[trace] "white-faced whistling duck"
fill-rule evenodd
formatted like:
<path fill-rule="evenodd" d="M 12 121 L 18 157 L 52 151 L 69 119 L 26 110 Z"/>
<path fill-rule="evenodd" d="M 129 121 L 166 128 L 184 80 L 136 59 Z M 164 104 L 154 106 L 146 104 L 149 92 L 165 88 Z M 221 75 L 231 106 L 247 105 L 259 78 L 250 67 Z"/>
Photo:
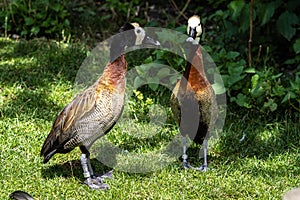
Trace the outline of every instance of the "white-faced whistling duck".
<path fill-rule="evenodd" d="M 89 149 L 96 140 L 109 132 L 117 122 L 123 110 L 125 95 L 125 78 L 127 67 L 124 50 L 128 47 L 144 44 L 149 44 L 157 47 L 160 43 L 147 36 L 145 30 L 136 23 L 127 23 L 120 28 L 120 32 L 126 33 L 126 37 L 121 34 L 117 34 L 112 40 L 110 48 L 110 61 L 106 66 L 101 77 L 91 86 L 75 97 L 60 113 L 57 117 L 48 136 L 45 141 L 41 150 L 40 155 L 44 157 L 44 163 L 47 163 L 52 156 L 57 153 L 67 153 L 79 146 L 82 153 L 80 159 L 86 184 L 93 189 L 107 189 L 108 185 L 104 183 L 101 177 L 94 174 L 90 161 L 90 154 Z"/>
<path fill-rule="evenodd" d="M 199 39 L 199 44 L 195 45 L 194 42 L 196 37 L 201 35 L 202 31 L 199 16 L 192 16 L 188 21 L 187 31 L 189 36 L 186 42 L 190 43 L 191 50 L 190 52 L 192 63 L 187 63 L 183 76 L 177 83 L 173 91 L 171 98 L 171 107 L 174 115 L 180 127 L 180 131 L 183 138 L 182 140 L 183 144 L 183 165 L 185 169 L 190 169 L 190 168 L 202 171 L 206 171 L 208 169 L 207 165 L 207 149 L 210 130 L 211 132 L 217 119 L 218 111 L 216 97 L 214 91 L 205 74 L 202 54 Z M 192 167 L 187 161 L 187 143 L 186 138 L 187 134 L 196 144 L 202 145 L 204 157 L 203 165 L 197 168 Z"/>

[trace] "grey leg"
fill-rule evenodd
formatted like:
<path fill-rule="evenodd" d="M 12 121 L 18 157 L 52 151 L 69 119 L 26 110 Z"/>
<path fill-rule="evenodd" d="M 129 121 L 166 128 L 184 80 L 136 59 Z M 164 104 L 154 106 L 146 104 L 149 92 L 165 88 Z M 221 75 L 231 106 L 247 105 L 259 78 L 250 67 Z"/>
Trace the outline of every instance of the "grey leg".
<path fill-rule="evenodd" d="M 191 167 L 187 161 L 188 155 L 187 157 L 186 151 L 187 147 L 186 140 L 186 136 L 183 136 L 182 140 L 183 144 L 183 153 L 182 157 L 183 161 L 183 167 L 186 169 L 190 169 Z"/>
<path fill-rule="evenodd" d="M 83 174 L 86 179 L 85 182 L 91 189 L 109 189 L 109 186 L 107 184 L 103 183 L 103 181 L 96 178 L 95 180 L 93 177 L 94 176 L 93 171 L 90 162 L 89 154 L 87 154 L 83 153 L 80 158 L 81 163 L 83 171 Z"/>
<path fill-rule="evenodd" d="M 90 161 L 90 156 L 88 156 L 87 159 L 87 163 L 88 171 L 90 172 L 90 176 L 93 177 L 94 175 L 94 174 Z"/>
<path fill-rule="evenodd" d="M 87 158 L 86 154 L 82 154 L 80 158 L 81 163 L 83 171 L 84 178 L 90 178 L 91 176 L 89 169 L 88 170 Z"/>
<path fill-rule="evenodd" d="M 203 147 L 203 158 L 204 160 L 203 165 L 196 169 L 200 170 L 198 171 L 206 172 L 208 169 L 207 158 L 207 154 L 208 140 L 206 139 L 205 138 L 202 145 Z"/>

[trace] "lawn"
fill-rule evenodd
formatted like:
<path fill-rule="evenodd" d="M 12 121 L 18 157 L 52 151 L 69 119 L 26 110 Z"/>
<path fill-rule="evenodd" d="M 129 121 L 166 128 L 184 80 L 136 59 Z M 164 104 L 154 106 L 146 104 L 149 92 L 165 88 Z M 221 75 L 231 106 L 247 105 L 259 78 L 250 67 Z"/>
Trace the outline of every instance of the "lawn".
<path fill-rule="evenodd" d="M 74 93 L 73 86 L 78 69 L 88 53 L 85 46 L 78 44 L 59 44 L 53 41 L 36 40 L 18 42 L 1 38 L 0 43 L 0 156 L 1 163 L 0 170 L 0 199 L 8 199 L 9 194 L 16 190 L 22 190 L 28 192 L 36 199 L 280 199 L 283 194 L 292 188 L 300 187 L 300 124 L 299 115 L 287 111 L 284 116 L 275 113 L 265 114 L 253 114 L 248 111 L 240 110 L 228 111 L 222 135 L 215 145 L 211 148 L 208 159 L 209 163 L 209 169 L 206 173 L 184 170 L 181 166 L 179 158 L 164 168 L 143 174 L 137 173 L 130 173 L 115 169 L 114 178 L 106 181 L 110 186 L 110 190 L 104 191 L 91 190 L 83 183 L 84 179 L 79 161 L 80 151 L 77 149 L 68 154 L 54 156 L 48 164 L 43 164 L 39 152 L 56 116 L 65 105 L 72 100 Z M 134 152 L 141 153 L 156 149 L 174 135 L 177 129 L 175 123 L 170 123 L 167 128 L 162 129 L 167 135 L 160 134 L 152 141 L 145 140 L 141 141 L 133 140 L 117 127 L 110 132 L 106 139 L 114 140 L 115 143 Z M 93 159 L 93 164 L 97 172 L 102 173 L 112 169 Z M 193 165 L 200 165 L 196 155 L 196 147 L 189 148 L 189 155 Z"/>

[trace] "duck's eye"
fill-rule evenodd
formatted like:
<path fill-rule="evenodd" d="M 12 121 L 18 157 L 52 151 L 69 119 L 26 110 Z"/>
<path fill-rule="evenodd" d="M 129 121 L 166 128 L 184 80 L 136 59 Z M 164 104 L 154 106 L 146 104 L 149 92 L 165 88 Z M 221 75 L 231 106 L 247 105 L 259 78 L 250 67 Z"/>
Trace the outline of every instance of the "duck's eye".
<path fill-rule="evenodd" d="M 141 31 L 140 29 L 137 29 L 136 32 L 137 33 L 139 34 Z"/>

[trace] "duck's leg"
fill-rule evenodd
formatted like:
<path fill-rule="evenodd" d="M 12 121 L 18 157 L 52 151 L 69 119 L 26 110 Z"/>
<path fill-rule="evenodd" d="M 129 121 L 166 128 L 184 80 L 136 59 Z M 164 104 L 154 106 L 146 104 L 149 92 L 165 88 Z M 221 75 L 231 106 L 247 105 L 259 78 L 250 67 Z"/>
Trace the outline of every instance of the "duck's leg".
<path fill-rule="evenodd" d="M 204 162 L 203 160 L 203 165 L 196 169 L 203 172 L 206 172 L 208 170 L 207 157 L 207 156 L 208 140 L 205 138 L 202 145 L 203 151 L 203 158 Z"/>
<path fill-rule="evenodd" d="M 82 152 L 80 159 L 83 171 L 84 178 L 86 178 L 85 183 L 92 189 L 109 189 L 109 187 L 107 184 L 103 183 L 103 181 L 102 179 L 95 176 L 93 170 L 91 166 L 90 159 L 90 154 L 86 147 L 82 146 L 80 148 Z"/>
<path fill-rule="evenodd" d="M 187 147 L 186 135 L 185 137 L 184 135 L 182 139 L 183 147 L 183 153 L 182 157 L 183 161 L 183 167 L 186 169 L 190 169 L 191 167 L 189 163 L 188 164 L 187 159 L 188 157 L 186 153 Z"/>

